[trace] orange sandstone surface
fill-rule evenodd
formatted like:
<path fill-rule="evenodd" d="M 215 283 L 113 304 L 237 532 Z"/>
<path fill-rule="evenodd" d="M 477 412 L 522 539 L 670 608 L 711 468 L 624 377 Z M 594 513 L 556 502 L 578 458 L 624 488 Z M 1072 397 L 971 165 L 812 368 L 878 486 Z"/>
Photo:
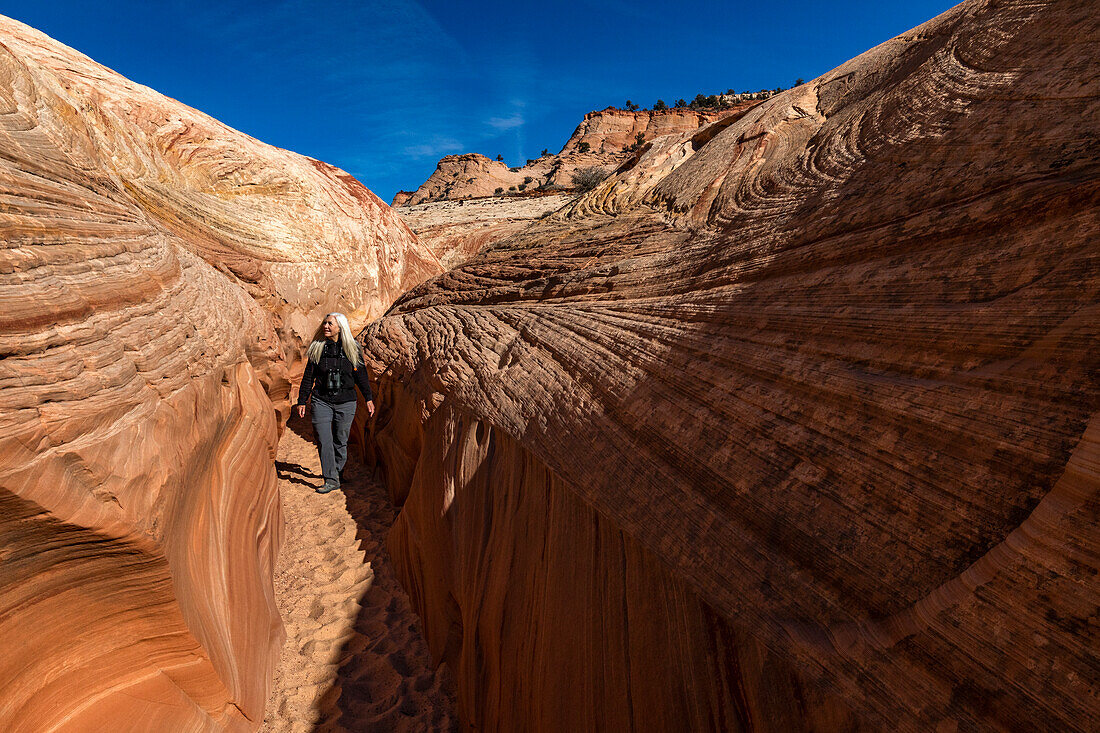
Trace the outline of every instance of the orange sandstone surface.
<path fill-rule="evenodd" d="M 257 141 L 113 72 L 19 22 L 0 17 L 0 228 L 0 647 L 0 730 L 249 730 L 257 728 L 283 632 L 272 594 L 272 568 L 283 532 L 273 462 L 296 359 L 323 312 L 340 308 L 361 323 L 383 312 L 396 295 L 441 269 L 438 262 L 384 204 L 344 171 Z"/>
<path fill-rule="evenodd" d="M 587 196 L 405 295 L 361 336 L 381 381 L 372 444 L 400 513 L 388 539 L 395 567 L 424 623 L 429 646 L 452 669 L 461 719 L 478 730 L 882 730 L 1100 730 L 1100 531 L 1100 56 L 1100 19 L 1092 2 L 968 2 L 731 121 L 662 137 Z"/>

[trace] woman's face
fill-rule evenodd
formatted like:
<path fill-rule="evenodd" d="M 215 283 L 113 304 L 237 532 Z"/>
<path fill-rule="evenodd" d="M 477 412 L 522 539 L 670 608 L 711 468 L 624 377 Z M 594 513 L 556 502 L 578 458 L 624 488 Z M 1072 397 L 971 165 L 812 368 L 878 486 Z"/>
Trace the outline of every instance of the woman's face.
<path fill-rule="evenodd" d="M 322 324 L 322 330 L 326 338 L 331 339 L 335 339 L 339 333 L 339 326 L 334 316 L 327 316 Z"/>

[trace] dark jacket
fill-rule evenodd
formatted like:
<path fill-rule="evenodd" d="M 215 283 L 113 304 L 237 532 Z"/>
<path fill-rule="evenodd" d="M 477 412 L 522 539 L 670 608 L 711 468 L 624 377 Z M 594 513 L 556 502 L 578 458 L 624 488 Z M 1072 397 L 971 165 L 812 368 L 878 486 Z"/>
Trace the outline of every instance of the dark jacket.
<path fill-rule="evenodd" d="M 307 360 L 298 398 L 297 405 L 305 405 L 311 396 L 330 404 L 339 404 L 356 400 L 354 385 L 358 385 L 366 401 L 372 401 L 372 394 L 365 365 L 354 367 L 343 351 L 339 336 L 336 342 L 325 340 L 321 357 L 317 364 Z M 338 372 L 340 387 L 334 391 L 327 386 L 333 381 L 329 377 L 329 372 Z"/>

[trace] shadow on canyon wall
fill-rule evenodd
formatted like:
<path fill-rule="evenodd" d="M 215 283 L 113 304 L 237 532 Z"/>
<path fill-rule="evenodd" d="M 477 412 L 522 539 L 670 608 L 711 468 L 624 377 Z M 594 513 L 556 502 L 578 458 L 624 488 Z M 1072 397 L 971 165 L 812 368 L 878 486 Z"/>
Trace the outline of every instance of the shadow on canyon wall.
<path fill-rule="evenodd" d="M 390 540 L 396 567 L 423 619 L 433 648 L 451 649 L 463 721 L 493 729 L 502 721 L 548 730 L 585 705 L 588 724 L 669 721 L 672 728 L 720 728 L 726 696 L 745 729 L 842 730 L 833 701 L 869 727 L 1070 730 L 1097 725 L 1096 656 L 1087 630 L 1097 610 L 1097 426 L 1100 421 L 1100 254 L 1096 250 L 1100 178 L 1096 60 L 1072 38 L 1097 38 L 1098 24 L 1087 3 L 967 3 L 809 83 L 772 99 L 695 150 L 642 197 L 613 176 L 562 216 L 555 215 L 407 294 L 361 338 L 392 385 L 380 385 L 387 409 L 375 433 L 392 493 L 405 503 Z M 680 700 L 652 695 L 664 668 L 676 665 L 682 690 L 713 689 L 696 719 L 679 715 Z M 672 639 L 664 665 L 652 664 L 652 639 Z M 774 656 L 757 667 L 749 658 L 756 643 Z M 770 669 L 790 676 L 785 685 L 757 672 Z M 771 713 L 785 705 L 799 710 L 788 721 Z"/>

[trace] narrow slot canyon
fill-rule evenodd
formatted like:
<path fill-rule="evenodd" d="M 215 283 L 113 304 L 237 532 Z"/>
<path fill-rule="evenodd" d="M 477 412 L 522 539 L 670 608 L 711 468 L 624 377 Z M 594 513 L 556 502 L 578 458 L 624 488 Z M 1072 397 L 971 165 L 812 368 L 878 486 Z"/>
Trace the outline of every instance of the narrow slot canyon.
<path fill-rule="evenodd" d="M 4 733 L 457 733 L 873 733 L 1091 732 L 1100 730 L 1100 49 L 1100 16 L 1090 0 L 967 0 L 811 79 L 770 91 L 699 95 L 694 102 L 587 112 L 562 148 L 514 166 L 478 153 L 445 154 L 421 186 L 385 202 L 345 170 L 257 139 L 126 77 L 24 23 L 0 16 L 0 649 L 0 730 Z M 308 359 L 340 411 L 354 370 L 360 396 L 341 487 L 322 475 L 311 420 L 294 410 Z M 519 111 L 488 126 L 523 129 Z M 411 147 L 436 157 L 460 143 Z"/>
<path fill-rule="evenodd" d="M 286 525 L 284 542 L 274 572 L 275 599 L 286 629 L 286 640 L 276 669 L 261 731 L 268 733 L 293 733 L 353 731 L 410 733 L 458 730 L 453 685 L 446 666 L 434 667 L 421 633 L 421 623 L 395 576 L 383 542 L 396 514 L 382 486 L 355 455 L 350 456 L 340 491 L 321 496 L 314 491 L 320 483 L 320 466 L 309 419 L 292 419 L 280 442 L 276 466 Z"/>

